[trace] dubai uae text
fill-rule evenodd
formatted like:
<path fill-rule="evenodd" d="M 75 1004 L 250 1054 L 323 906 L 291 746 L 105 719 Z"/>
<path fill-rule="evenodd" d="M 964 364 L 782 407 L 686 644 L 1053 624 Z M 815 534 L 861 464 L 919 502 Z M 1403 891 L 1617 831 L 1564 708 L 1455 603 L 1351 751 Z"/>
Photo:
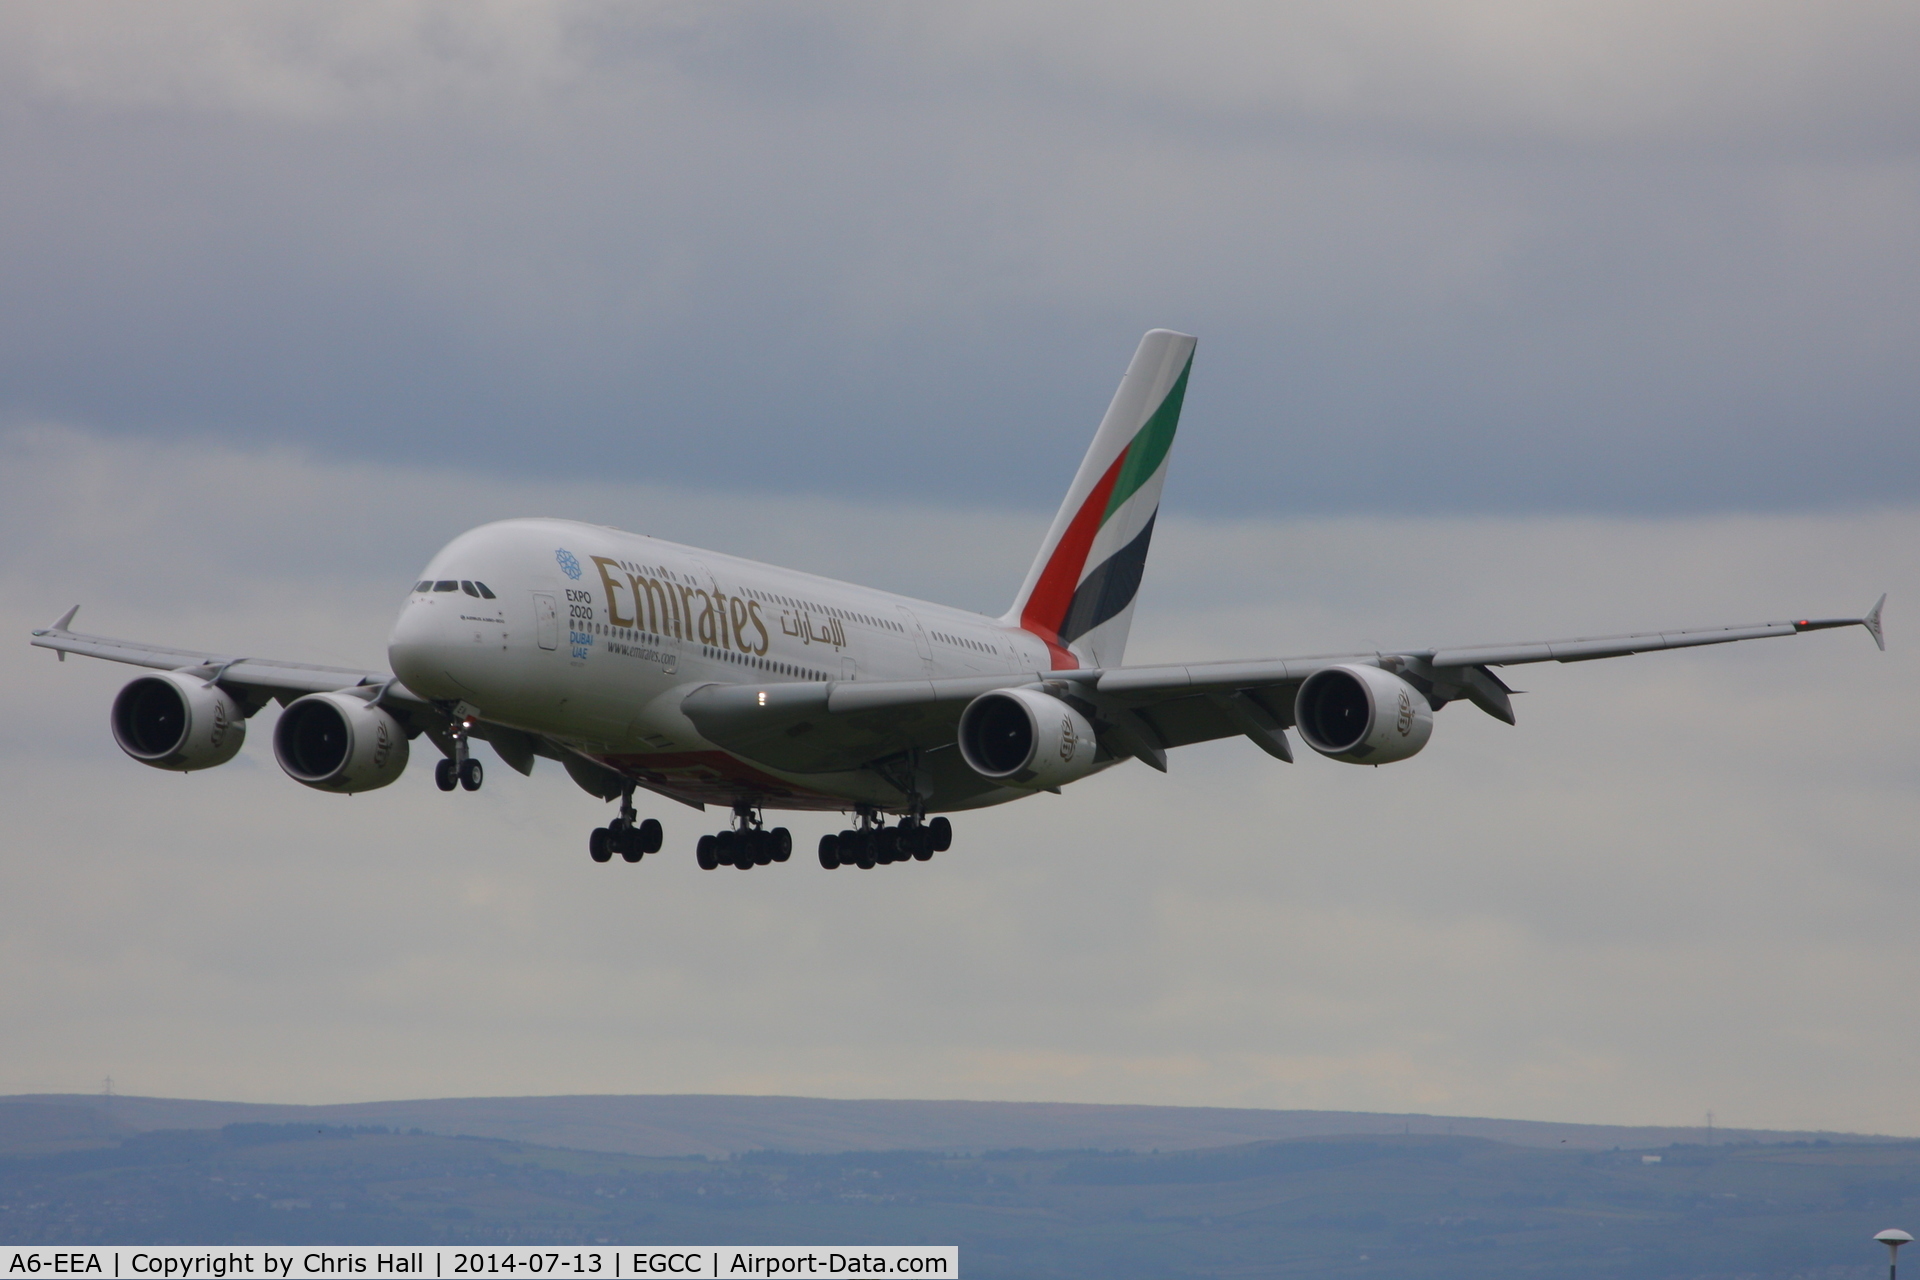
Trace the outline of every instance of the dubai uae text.
<path fill-rule="evenodd" d="M 546 1276 L 624 1278 L 654 1277 L 911 1276 L 950 1278 L 960 1275 L 956 1246 L 758 1246 L 639 1246 L 544 1249 L 532 1247 L 472 1248 L 311 1247 L 293 1246 L 224 1248 L 168 1247 L 122 1247 L 91 1249 L 47 1246 L 4 1250 L 0 1276 L 158 1277 L 167 1280 L 224 1280 L 228 1277 L 396 1276 L 441 1278 Z"/>

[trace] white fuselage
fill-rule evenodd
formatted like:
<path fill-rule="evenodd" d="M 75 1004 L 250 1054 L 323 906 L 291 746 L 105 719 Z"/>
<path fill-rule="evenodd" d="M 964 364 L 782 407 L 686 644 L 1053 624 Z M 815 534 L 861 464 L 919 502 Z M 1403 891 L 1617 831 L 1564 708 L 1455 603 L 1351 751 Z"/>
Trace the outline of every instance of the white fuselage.
<path fill-rule="evenodd" d="M 898 794 L 866 772 L 777 774 L 706 742 L 679 708 L 681 698 L 694 687 L 711 684 L 894 680 L 1044 672 L 1051 665 L 1045 643 L 1026 631 L 978 614 L 601 526 L 555 519 L 518 519 L 486 525 L 459 536 L 432 559 L 396 621 L 389 643 L 391 669 L 412 691 L 426 698 L 467 704 L 488 721 L 540 735 L 684 801 L 729 804 L 745 790 L 763 794 L 768 807 L 830 809 L 894 802 Z M 992 787 L 964 801 L 968 806 L 1017 798 L 1026 792 Z"/>

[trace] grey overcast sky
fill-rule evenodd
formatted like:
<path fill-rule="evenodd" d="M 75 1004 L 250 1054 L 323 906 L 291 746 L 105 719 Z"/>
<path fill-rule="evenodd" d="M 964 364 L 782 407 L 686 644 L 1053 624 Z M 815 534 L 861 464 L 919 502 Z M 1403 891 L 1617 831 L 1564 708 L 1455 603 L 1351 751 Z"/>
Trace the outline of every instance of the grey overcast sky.
<path fill-rule="evenodd" d="M 1603 1121 L 1920 1131 L 1914 901 L 1920 900 L 1920 677 L 1903 619 L 1920 592 L 1915 343 L 1920 293 L 1920 11 L 1909 5 L 674 6 L 481 4 L 97 5 L 0 5 L 0 636 L 0 1092 L 77 1089 L 299 1101 L 484 1093 L 711 1091 L 1342 1107 Z M 1130 659 L 1233 657 L 1851 613 L 1891 590 L 1889 654 L 1856 632 L 1521 672 L 1518 728 L 1449 707 L 1420 758 L 1378 771 L 1215 743 L 968 820 L 935 862 L 848 877 L 796 862 L 748 876 L 697 872 L 692 811 L 664 808 L 670 856 L 600 868 L 583 851 L 602 809 L 551 768 L 447 798 L 417 766 L 394 788 L 346 800 L 296 787 L 271 763 L 266 712 L 234 765 L 183 780 L 126 761 L 104 722 L 125 670 L 31 651 L 24 635 L 78 601 L 87 627 L 185 645 L 377 666 L 400 593 L 439 544 L 494 516 L 570 514 L 996 612 L 1005 606 L 1141 331 L 1162 324 L 1202 338 Z"/>
<path fill-rule="evenodd" d="M 0 416 L 114 432 L 300 442 L 326 455 L 563 478 L 594 474 L 758 493 L 878 491 L 907 500 L 1028 508 L 1052 502 L 1141 331 L 1164 324 L 1203 338 L 1175 495 L 1232 514 L 1831 510 L 1916 496 L 1920 183 L 1920 10 L 1904 3 L 1088 5 L 102 4 L 79 2 L 0 9 Z"/>

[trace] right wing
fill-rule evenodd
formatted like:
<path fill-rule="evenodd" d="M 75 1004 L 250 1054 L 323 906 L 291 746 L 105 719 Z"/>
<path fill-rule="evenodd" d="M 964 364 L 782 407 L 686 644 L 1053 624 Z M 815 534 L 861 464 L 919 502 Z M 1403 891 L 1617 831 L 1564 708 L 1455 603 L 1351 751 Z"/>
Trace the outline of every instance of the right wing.
<path fill-rule="evenodd" d="M 1293 697 L 1301 682 L 1317 670 L 1340 664 L 1374 665 L 1407 679 L 1436 709 L 1449 701 L 1466 700 L 1509 725 L 1515 721 L 1508 687 L 1491 668 L 1549 661 L 1573 662 L 1861 625 L 1883 650 L 1882 598 L 1863 618 L 1788 621 L 1525 643 L 1308 656 L 1295 658 L 1020 673 L 933 680 L 706 685 L 689 692 L 681 707 L 705 737 L 730 751 L 794 773 L 842 771 L 916 751 L 927 752 L 953 746 L 961 713 L 973 698 L 995 689 L 1037 686 L 1077 706 L 1095 726 L 1102 750 L 1112 757 L 1134 756 L 1163 771 L 1170 748 L 1242 734 L 1278 759 L 1293 759 L 1284 730 L 1293 723 Z"/>

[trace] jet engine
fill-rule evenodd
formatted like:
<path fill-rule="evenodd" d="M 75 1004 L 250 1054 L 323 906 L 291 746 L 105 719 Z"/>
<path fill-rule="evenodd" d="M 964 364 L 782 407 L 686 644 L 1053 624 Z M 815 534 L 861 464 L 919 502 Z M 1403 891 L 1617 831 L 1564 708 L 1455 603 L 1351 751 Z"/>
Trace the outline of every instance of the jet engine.
<path fill-rule="evenodd" d="M 1008 689 L 982 694 L 966 706 L 959 723 L 958 744 L 966 765 L 984 777 L 1019 787 L 1041 788 L 1056 787 L 1085 777 L 1093 770 L 1097 744 L 1091 727 L 1081 715 L 1062 700 L 1032 689 Z"/>
<path fill-rule="evenodd" d="M 1425 696 L 1397 676 L 1375 667 L 1355 664 L 1333 666 L 1314 672 L 1300 686 L 1295 701 L 1295 721 L 1309 747 L 1337 761 L 1375 765 L 1402 760 L 1417 754 L 1427 742 L 1432 732 L 1432 710 Z"/>
<path fill-rule="evenodd" d="M 316 789 L 351 794 L 386 786 L 398 779 L 408 763 L 409 745 L 406 733 L 396 718 L 362 698 L 346 693 L 332 692 L 307 695 L 290 703 L 274 727 L 273 752 L 284 771 L 295 780 Z"/>
<path fill-rule="evenodd" d="M 224 690 L 201 677 L 172 672 L 144 675 L 128 683 L 114 699 L 110 721 L 115 740 L 130 757 L 156 768 L 184 772 L 200 770 L 226 763 L 241 749 L 247 728 L 240 703 Z"/>

